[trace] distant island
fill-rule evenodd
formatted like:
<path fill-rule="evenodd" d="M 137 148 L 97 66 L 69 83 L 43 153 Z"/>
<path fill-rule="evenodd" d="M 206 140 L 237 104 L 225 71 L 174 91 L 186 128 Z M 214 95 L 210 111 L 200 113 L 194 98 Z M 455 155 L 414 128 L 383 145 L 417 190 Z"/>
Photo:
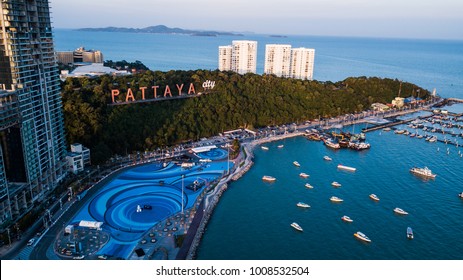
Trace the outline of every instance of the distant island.
<path fill-rule="evenodd" d="M 81 28 L 76 30 L 78 31 L 101 32 L 114 32 L 137 33 L 142 33 L 165 34 L 183 34 L 195 36 L 208 36 L 212 37 L 221 36 L 243 36 L 243 34 L 229 32 L 207 31 L 190 30 L 178 28 L 171 28 L 164 25 L 157 25 L 155 26 L 151 26 L 143 28 L 136 28 L 116 27 L 94 28 Z"/>

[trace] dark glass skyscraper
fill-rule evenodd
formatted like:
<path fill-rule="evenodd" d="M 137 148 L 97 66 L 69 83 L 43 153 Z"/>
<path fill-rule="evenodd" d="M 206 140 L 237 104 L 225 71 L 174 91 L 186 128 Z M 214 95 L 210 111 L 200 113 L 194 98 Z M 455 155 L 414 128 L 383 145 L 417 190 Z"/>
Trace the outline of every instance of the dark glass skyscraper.
<path fill-rule="evenodd" d="M 65 174 L 65 156 L 66 152 L 62 106 L 60 91 L 59 76 L 54 50 L 49 5 L 48 0 L 0 0 L 0 135 L 0 220 L 2 227 L 18 219 L 31 209 L 35 203 L 40 203 L 47 193 L 54 189 L 57 183 Z"/>

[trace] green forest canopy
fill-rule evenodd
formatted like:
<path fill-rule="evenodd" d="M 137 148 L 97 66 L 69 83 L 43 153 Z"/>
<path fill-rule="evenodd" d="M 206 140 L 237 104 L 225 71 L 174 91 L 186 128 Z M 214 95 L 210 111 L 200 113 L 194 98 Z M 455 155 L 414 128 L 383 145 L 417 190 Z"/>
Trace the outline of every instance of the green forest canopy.
<path fill-rule="evenodd" d="M 96 78 L 68 78 L 63 85 L 63 102 L 68 143 L 81 143 L 91 149 L 93 163 L 100 163 L 115 154 L 122 154 L 138 151 L 152 150 L 157 147 L 174 145 L 189 140 L 212 136 L 224 131 L 241 127 L 253 129 L 270 125 L 278 125 L 315 119 L 319 117 L 330 117 L 367 110 L 375 102 L 390 103 L 397 95 L 401 86 L 402 96 L 418 95 L 423 99 L 429 96 L 430 92 L 412 84 L 390 79 L 359 77 L 352 77 L 336 83 L 280 78 L 273 75 L 239 74 L 231 72 L 197 70 L 195 71 L 148 71 L 135 75 L 116 77 L 106 75 Z M 197 91 L 203 91 L 201 84 L 207 80 L 215 81 L 215 87 L 211 93 L 195 98 L 111 106 L 111 89 L 118 89 L 124 94 L 130 86 L 137 100 L 141 99 L 140 87 L 151 88 L 154 83 L 162 88 L 169 84 L 173 94 L 177 92 L 174 85 L 183 83 L 187 91 L 190 82 L 194 84 Z M 123 102 L 124 95 L 118 97 Z"/>

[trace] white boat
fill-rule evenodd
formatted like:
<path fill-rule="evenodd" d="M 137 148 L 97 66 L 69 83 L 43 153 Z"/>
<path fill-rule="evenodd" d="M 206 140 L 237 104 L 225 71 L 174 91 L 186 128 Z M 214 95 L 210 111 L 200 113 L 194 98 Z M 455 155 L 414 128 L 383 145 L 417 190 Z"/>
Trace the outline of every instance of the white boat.
<path fill-rule="evenodd" d="M 395 130 L 395 134 L 402 134 L 406 131 L 405 130 L 397 129 L 399 130 Z"/>
<path fill-rule="evenodd" d="M 385 127 L 387 128 L 383 128 L 383 131 L 387 131 L 385 132 L 391 131 L 391 128 L 389 127 Z"/>
<path fill-rule="evenodd" d="M 407 227 L 407 238 L 409 239 L 413 239 L 414 237 L 413 231 L 411 227 Z"/>
<path fill-rule="evenodd" d="M 374 194 L 370 194 L 369 196 L 372 200 L 377 201 L 381 200 Z"/>
<path fill-rule="evenodd" d="M 341 219 L 346 222 L 353 222 L 353 220 L 348 216 L 343 216 Z"/>
<path fill-rule="evenodd" d="M 407 212 L 402 209 L 397 207 L 397 208 L 394 209 L 394 212 L 398 214 L 404 215 L 408 215 L 408 212 Z"/>
<path fill-rule="evenodd" d="M 343 202 L 343 199 L 339 198 L 335 196 L 332 196 L 330 199 L 330 201 L 335 202 Z"/>
<path fill-rule="evenodd" d="M 279 145 L 276 147 L 281 148 L 285 147 L 283 146 L 285 145 Z"/>
<path fill-rule="evenodd" d="M 354 232 L 354 236 L 359 239 L 367 242 L 371 242 L 371 241 L 366 235 L 359 231 L 355 233 Z"/>
<path fill-rule="evenodd" d="M 356 170 L 357 169 L 353 167 L 345 166 L 340 164 L 336 167 L 339 169 L 342 169 L 343 170 L 355 172 Z"/>
<path fill-rule="evenodd" d="M 265 175 L 264 175 L 262 179 L 264 181 L 270 182 L 274 182 L 276 179 L 276 178 L 271 176 Z"/>
<path fill-rule="evenodd" d="M 304 173 L 300 173 L 299 176 L 303 178 L 307 178 L 310 176 L 308 174 Z"/>
<path fill-rule="evenodd" d="M 313 186 L 311 184 L 307 183 L 305 185 L 306 188 L 313 189 Z"/>
<path fill-rule="evenodd" d="M 463 198 L 463 192 L 457 195 L 460 196 L 458 197 Z"/>
<path fill-rule="evenodd" d="M 325 145 L 330 148 L 335 149 L 340 149 L 340 147 L 339 143 L 332 142 L 332 140 L 328 139 L 324 141 Z"/>
<path fill-rule="evenodd" d="M 341 184 L 335 181 L 331 183 L 332 186 L 337 187 L 341 187 Z"/>
<path fill-rule="evenodd" d="M 292 227 L 297 230 L 302 232 L 303 231 L 302 227 L 300 227 L 297 223 L 293 222 L 292 224 L 291 222 L 291 227 Z"/>
<path fill-rule="evenodd" d="M 328 161 L 332 161 L 332 157 L 331 159 L 330 157 L 325 155 L 323 158 L 323 159 Z"/>
<path fill-rule="evenodd" d="M 297 205 L 298 207 L 305 208 L 310 208 L 310 205 L 307 204 L 302 202 L 298 202 Z"/>
<path fill-rule="evenodd" d="M 416 175 L 434 179 L 436 176 L 436 174 L 433 174 L 431 170 L 428 168 L 426 167 L 422 168 L 414 167 L 410 169 L 410 172 Z"/>
<path fill-rule="evenodd" d="M 300 167 L 300 164 L 296 161 L 293 162 L 293 163 L 296 167 Z"/>
<path fill-rule="evenodd" d="M 269 150 L 269 148 L 265 146 L 262 146 L 261 149 L 264 150 Z"/>

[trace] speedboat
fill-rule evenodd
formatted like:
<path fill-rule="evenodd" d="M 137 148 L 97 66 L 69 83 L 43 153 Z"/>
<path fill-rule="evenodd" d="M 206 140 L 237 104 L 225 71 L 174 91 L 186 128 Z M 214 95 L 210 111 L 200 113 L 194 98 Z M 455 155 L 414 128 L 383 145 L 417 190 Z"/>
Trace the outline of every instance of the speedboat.
<path fill-rule="evenodd" d="M 413 231 L 411 227 L 407 227 L 407 238 L 409 239 L 413 239 L 414 237 Z"/>
<path fill-rule="evenodd" d="M 422 168 L 414 167 L 410 169 L 410 172 L 416 175 L 421 176 L 426 178 L 430 178 L 434 179 L 436 176 L 436 174 L 433 174 L 431 170 L 427 167 Z"/>
<path fill-rule="evenodd" d="M 283 146 L 285 145 L 279 145 L 276 147 L 281 148 L 285 147 Z"/>
<path fill-rule="evenodd" d="M 356 170 L 356 168 L 343 165 L 339 164 L 337 167 L 338 169 L 342 169 L 343 170 L 355 172 Z"/>
<path fill-rule="evenodd" d="M 292 224 L 291 222 L 291 227 L 292 227 L 297 230 L 302 232 L 303 231 L 302 227 L 300 227 L 297 223 L 293 222 Z"/>
<path fill-rule="evenodd" d="M 305 185 L 306 188 L 313 189 L 313 186 L 311 184 L 307 183 Z"/>
<path fill-rule="evenodd" d="M 341 187 L 341 184 L 335 181 L 331 183 L 332 186 L 337 187 Z"/>
<path fill-rule="evenodd" d="M 296 167 L 300 167 L 300 164 L 296 161 L 293 162 L 293 163 Z"/>
<path fill-rule="evenodd" d="M 269 150 L 269 148 L 265 146 L 262 146 L 261 149 L 264 150 Z"/>
<path fill-rule="evenodd" d="M 270 182 L 274 182 L 276 179 L 276 178 L 271 176 L 265 175 L 264 175 L 262 179 L 264 181 Z"/>
<path fill-rule="evenodd" d="M 332 161 L 332 158 L 328 156 L 325 155 L 323 158 L 323 159 L 328 161 Z"/>
<path fill-rule="evenodd" d="M 335 196 L 332 196 L 330 199 L 330 201 L 335 202 L 343 202 L 343 199 L 339 198 Z"/>
<path fill-rule="evenodd" d="M 346 222 L 353 222 L 353 221 L 349 216 L 345 216 L 345 214 L 341 219 Z"/>
<path fill-rule="evenodd" d="M 408 212 L 407 212 L 400 208 L 395 208 L 394 211 L 395 213 L 403 215 L 408 215 Z"/>
<path fill-rule="evenodd" d="M 303 178 L 307 178 L 310 176 L 308 174 L 304 173 L 300 173 L 299 176 Z"/>
<path fill-rule="evenodd" d="M 297 205 L 298 207 L 305 208 L 310 208 L 310 205 L 307 204 L 302 202 L 298 202 Z"/>
<path fill-rule="evenodd" d="M 372 200 L 377 201 L 381 200 L 374 194 L 370 194 L 369 196 Z"/>
<path fill-rule="evenodd" d="M 371 242 L 371 241 L 366 235 L 359 231 L 355 233 L 354 232 L 354 236 L 357 238 L 366 242 Z"/>

